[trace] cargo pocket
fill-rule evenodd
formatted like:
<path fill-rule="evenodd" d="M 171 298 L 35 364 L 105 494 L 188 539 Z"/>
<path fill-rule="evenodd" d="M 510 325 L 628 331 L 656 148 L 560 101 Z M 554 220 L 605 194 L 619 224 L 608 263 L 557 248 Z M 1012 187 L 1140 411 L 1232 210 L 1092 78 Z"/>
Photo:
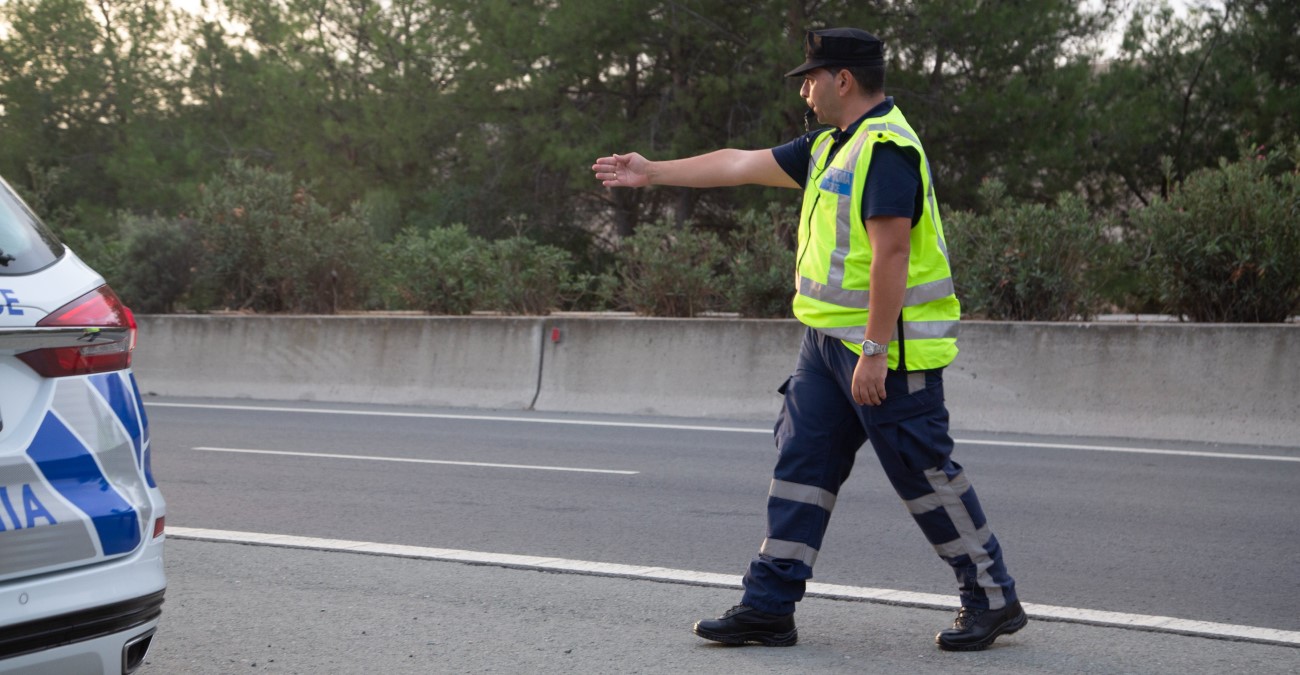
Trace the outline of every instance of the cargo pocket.
<path fill-rule="evenodd" d="M 786 403 L 783 401 L 782 405 L 773 429 L 774 440 L 778 448 L 780 447 L 781 431 L 784 424 L 787 418 L 787 410 Z M 784 397 L 788 389 L 793 376 L 793 374 L 785 379 L 781 385 L 775 391 Z"/>
<path fill-rule="evenodd" d="M 953 449 L 953 442 L 948 432 L 948 411 L 942 406 L 908 418 L 880 425 L 879 432 L 887 440 L 898 460 L 910 472 L 917 473 L 944 466 L 948 463 Z"/>

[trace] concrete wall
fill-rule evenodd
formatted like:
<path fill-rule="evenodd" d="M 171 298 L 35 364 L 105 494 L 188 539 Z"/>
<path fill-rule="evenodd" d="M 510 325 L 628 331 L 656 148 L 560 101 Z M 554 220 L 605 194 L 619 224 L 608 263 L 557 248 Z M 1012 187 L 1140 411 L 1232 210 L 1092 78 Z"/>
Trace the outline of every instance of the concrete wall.
<path fill-rule="evenodd" d="M 537 320 L 505 318 L 488 320 L 440 317 L 141 316 L 134 366 L 143 391 L 162 395 L 326 401 L 526 409 L 535 396 L 542 347 L 541 323 Z"/>
<path fill-rule="evenodd" d="M 1141 438 L 1160 438 L 1231 443 L 1300 446 L 1300 325 L 1069 324 L 964 322 L 959 342 L 962 352 L 944 376 L 954 428 Z"/>
<path fill-rule="evenodd" d="M 573 412 L 631 413 L 772 420 L 781 405 L 775 390 L 791 371 L 803 329 L 793 321 L 561 317 L 535 318 L 142 316 L 135 366 L 144 391 L 165 395 L 407 404 Z M 947 394 L 954 429 L 1300 446 L 1300 325 L 1069 324 L 964 322 L 959 345 L 963 351 L 946 375 Z"/>
<path fill-rule="evenodd" d="M 617 320 L 602 318 L 580 319 L 555 318 L 547 321 L 548 331 L 537 410 L 653 414 L 744 419 L 776 417 L 782 401 L 776 390 L 792 370 L 803 328 L 794 321 L 629 318 Z M 551 329 L 560 330 L 560 343 L 550 342 Z"/>

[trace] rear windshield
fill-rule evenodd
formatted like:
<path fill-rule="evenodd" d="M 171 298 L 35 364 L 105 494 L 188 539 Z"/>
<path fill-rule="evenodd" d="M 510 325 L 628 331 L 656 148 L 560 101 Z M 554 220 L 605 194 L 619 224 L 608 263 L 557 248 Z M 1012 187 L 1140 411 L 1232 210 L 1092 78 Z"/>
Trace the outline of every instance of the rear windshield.
<path fill-rule="evenodd" d="M 4 181 L 0 179 L 0 276 L 10 276 L 30 273 L 48 266 L 58 260 L 64 253 L 64 246 L 39 220 Z"/>

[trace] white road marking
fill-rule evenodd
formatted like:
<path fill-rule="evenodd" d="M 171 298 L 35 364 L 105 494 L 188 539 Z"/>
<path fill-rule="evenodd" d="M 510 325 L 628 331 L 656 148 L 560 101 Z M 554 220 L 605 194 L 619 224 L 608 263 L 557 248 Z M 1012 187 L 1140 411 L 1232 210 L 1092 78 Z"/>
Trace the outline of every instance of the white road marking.
<path fill-rule="evenodd" d="M 624 475 L 637 475 L 639 471 L 616 470 L 547 466 L 458 461 L 392 457 L 300 452 L 267 450 L 207 447 L 195 447 L 194 450 L 212 452 L 271 455 L 319 458 L 361 460 L 414 463 L 515 469 L 593 473 Z"/>
<path fill-rule="evenodd" d="M 357 541 L 168 526 L 165 535 L 178 539 L 379 555 L 587 575 L 652 580 L 681 584 L 740 589 L 740 576 L 649 566 L 641 566 L 547 557 L 482 552 Z M 1025 611 L 1033 618 L 1118 628 L 1300 647 L 1300 631 L 1292 631 L 1164 617 L 1025 603 Z M 953 596 L 875 588 L 809 583 L 806 595 L 831 599 L 864 601 L 929 609 L 956 610 Z"/>
<path fill-rule="evenodd" d="M 392 417 L 547 424 L 695 431 L 771 434 L 771 428 L 761 428 L 653 423 L 509 416 L 500 416 L 337 409 L 313 409 L 307 408 L 152 402 L 145 407 L 213 409 L 220 410 Z M 984 440 L 956 438 L 958 444 L 1053 449 L 1062 449 L 1211 458 L 1256 460 L 1300 463 L 1300 456 L 1245 454 L 1113 446 Z"/>
<path fill-rule="evenodd" d="M 738 427 L 683 425 L 613 421 L 559 419 L 551 418 L 425 413 L 336 409 L 318 409 L 283 407 L 253 406 L 151 402 L 145 408 L 164 407 L 290 413 L 299 413 L 436 419 L 551 424 L 567 425 L 642 428 L 701 431 L 712 431 L 771 434 L 771 430 Z"/>
<path fill-rule="evenodd" d="M 987 440 L 955 439 L 957 443 L 975 445 L 1080 450 L 1140 454 L 1169 455 L 1198 457 L 1260 460 L 1290 462 L 1300 462 L 1300 457 L 1228 453 L 1140 448 L 1117 446 L 1103 446 L 1030 442 L 1019 442 Z"/>

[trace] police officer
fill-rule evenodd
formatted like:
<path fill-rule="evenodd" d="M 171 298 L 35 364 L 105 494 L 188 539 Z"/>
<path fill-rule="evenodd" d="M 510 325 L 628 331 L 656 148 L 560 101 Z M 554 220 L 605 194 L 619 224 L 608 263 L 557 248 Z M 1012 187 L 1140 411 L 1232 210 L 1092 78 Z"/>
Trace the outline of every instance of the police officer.
<path fill-rule="evenodd" d="M 794 373 L 781 388 L 785 401 L 774 432 L 779 453 L 768 499 L 768 533 L 745 575 L 742 602 L 718 618 L 696 622 L 694 632 L 702 638 L 732 644 L 794 645 L 798 637 L 792 615 L 810 577 L 840 487 L 849 475 L 858 449 L 869 439 L 888 479 L 940 557 L 954 569 L 962 606 L 952 627 L 935 636 L 944 650 L 978 650 L 1025 626 L 1027 619 L 975 493 L 960 465 L 953 461 L 941 373 L 957 354 L 956 335 L 960 314 L 926 152 L 899 108 L 884 93 L 884 50 L 880 39 L 859 29 L 840 28 L 807 33 L 804 63 L 786 75 L 802 78 L 801 96 L 824 128 L 767 151 L 726 149 L 685 159 L 651 162 L 635 152 L 598 159 L 592 169 L 605 186 L 641 187 L 653 184 L 698 187 L 750 184 L 804 189 L 796 255 L 795 316 L 807 326 Z"/>

